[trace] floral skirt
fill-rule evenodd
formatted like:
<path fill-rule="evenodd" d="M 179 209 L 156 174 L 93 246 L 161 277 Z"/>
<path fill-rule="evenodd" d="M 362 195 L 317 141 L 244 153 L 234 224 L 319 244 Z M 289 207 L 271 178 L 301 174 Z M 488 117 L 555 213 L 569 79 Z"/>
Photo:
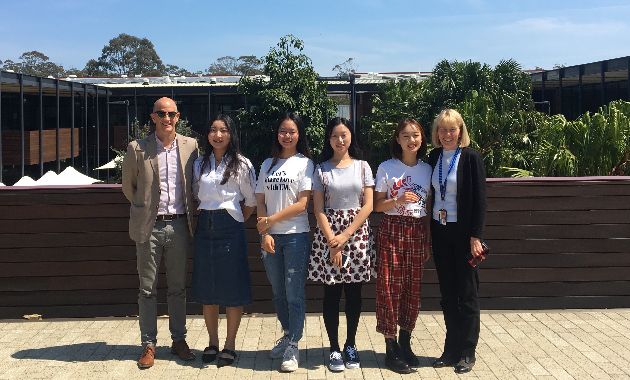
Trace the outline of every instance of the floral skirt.
<path fill-rule="evenodd" d="M 333 265 L 329 259 L 329 251 L 326 238 L 317 226 L 313 240 L 308 269 L 308 279 L 330 285 L 342 283 L 368 282 L 374 274 L 375 260 L 375 244 L 371 229 L 367 221 L 349 238 L 342 253 L 348 257 L 343 260 L 345 264 L 340 268 Z M 344 231 L 353 221 L 360 209 L 342 209 L 338 210 L 330 209 L 324 210 L 332 231 L 336 235 Z"/>

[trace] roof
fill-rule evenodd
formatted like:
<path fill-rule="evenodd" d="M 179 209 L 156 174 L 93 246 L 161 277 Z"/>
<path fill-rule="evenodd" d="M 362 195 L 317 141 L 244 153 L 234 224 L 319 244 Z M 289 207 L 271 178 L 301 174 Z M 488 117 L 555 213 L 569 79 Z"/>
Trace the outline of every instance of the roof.
<path fill-rule="evenodd" d="M 242 76 L 176 76 L 146 77 L 138 76 L 132 77 L 122 76 L 113 78 L 83 78 L 71 77 L 63 79 L 71 82 L 92 84 L 111 88 L 158 87 L 236 87 Z M 413 72 L 395 73 L 355 73 L 355 84 L 379 84 L 397 80 L 410 79 L 423 80 L 429 77 L 430 73 Z M 344 85 L 349 83 L 349 79 L 337 77 L 320 77 L 319 79 L 326 82 L 330 85 Z M 265 80 L 269 80 L 267 76 L 259 76 Z"/>

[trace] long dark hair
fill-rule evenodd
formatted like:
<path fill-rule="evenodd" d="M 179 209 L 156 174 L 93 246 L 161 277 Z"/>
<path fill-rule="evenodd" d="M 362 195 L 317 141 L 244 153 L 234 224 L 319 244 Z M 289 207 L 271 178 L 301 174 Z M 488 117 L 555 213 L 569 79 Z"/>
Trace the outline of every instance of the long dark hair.
<path fill-rule="evenodd" d="M 324 162 L 332 158 L 334 154 L 330 141 L 333 129 L 340 124 L 345 126 L 350 131 L 351 139 L 351 143 L 348 148 L 348 152 L 350 156 L 354 159 L 362 159 L 362 153 L 354 136 L 352 133 L 351 123 L 348 119 L 341 117 L 337 117 L 332 119 L 327 123 L 325 133 L 324 145 L 321 153 L 319 159 L 320 163 Z"/>
<path fill-rule="evenodd" d="M 206 168 L 210 166 L 210 156 L 213 152 L 213 147 L 209 142 L 208 137 L 212 124 L 216 121 L 222 121 L 229 131 L 230 139 L 227 149 L 222 159 L 227 165 L 220 183 L 222 186 L 228 181 L 230 177 L 238 175 L 239 168 L 242 162 L 240 157 L 240 142 L 234 121 L 230 116 L 223 114 L 218 114 L 206 127 L 204 130 L 204 135 L 203 143 L 204 153 L 200 173 L 203 174 Z"/>
<path fill-rule="evenodd" d="M 419 122 L 412 118 L 408 118 L 400 121 L 397 126 L 393 136 L 390 142 L 390 147 L 391 155 L 395 158 L 402 161 L 402 148 L 396 140 L 400 133 L 407 125 L 411 125 L 418 129 L 421 135 L 422 142 L 420 147 L 416 155 L 416 159 L 421 159 L 426 153 L 427 149 L 427 145 L 426 136 L 424 130 Z"/>
<path fill-rule="evenodd" d="M 298 129 L 298 134 L 299 134 L 296 148 L 297 152 L 308 158 L 313 158 L 310 150 L 303 120 L 295 112 L 287 112 L 280 118 L 278 120 L 275 125 L 274 130 L 271 155 L 273 158 L 272 162 L 267 172 L 269 174 L 279 159 L 283 148 L 278 139 L 278 134 L 281 124 L 286 120 L 290 120 L 294 122 Z"/>

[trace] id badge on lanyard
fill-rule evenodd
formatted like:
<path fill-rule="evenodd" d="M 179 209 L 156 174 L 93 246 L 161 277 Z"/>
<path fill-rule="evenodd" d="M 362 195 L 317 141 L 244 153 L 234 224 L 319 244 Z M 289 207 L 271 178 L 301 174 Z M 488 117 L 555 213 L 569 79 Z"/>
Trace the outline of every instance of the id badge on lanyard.
<path fill-rule="evenodd" d="M 446 176 L 443 181 L 442 170 L 443 150 L 440 154 L 439 161 L 439 178 L 440 196 L 443 204 L 444 204 L 446 193 L 447 180 L 454 167 L 457 158 L 461 151 L 461 147 L 458 146 L 451 160 Z M 443 208 L 438 211 L 439 224 L 446 226 L 447 222 L 447 209 Z"/>

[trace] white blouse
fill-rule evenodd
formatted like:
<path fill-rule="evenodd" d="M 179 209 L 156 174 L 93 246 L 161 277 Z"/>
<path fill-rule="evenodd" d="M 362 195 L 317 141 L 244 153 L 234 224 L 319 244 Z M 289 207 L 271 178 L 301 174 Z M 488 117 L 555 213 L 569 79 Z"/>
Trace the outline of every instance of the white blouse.
<path fill-rule="evenodd" d="M 243 214 L 239 203 L 244 200 L 244 204 L 251 207 L 256 206 L 256 201 L 254 192 L 256 181 L 255 172 L 251 163 L 246 157 L 239 155 L 241 162 L 237 175 L 231 176 L 225 184 L 221 185 L 221 183 L 227 164 L 224 158 L 217 168 L 214 154 L 212 153 L 209 158 L 209 165 L 205 168 L 204 173 L 201 173 L 201 169 L 203 157 L 197 158 L 194 164 L 193 175 L 193 193 L 200 203 L 198 209 L 208 210 L 225 209 L 236 220 L 240 222 L 244 222 Z"/>

